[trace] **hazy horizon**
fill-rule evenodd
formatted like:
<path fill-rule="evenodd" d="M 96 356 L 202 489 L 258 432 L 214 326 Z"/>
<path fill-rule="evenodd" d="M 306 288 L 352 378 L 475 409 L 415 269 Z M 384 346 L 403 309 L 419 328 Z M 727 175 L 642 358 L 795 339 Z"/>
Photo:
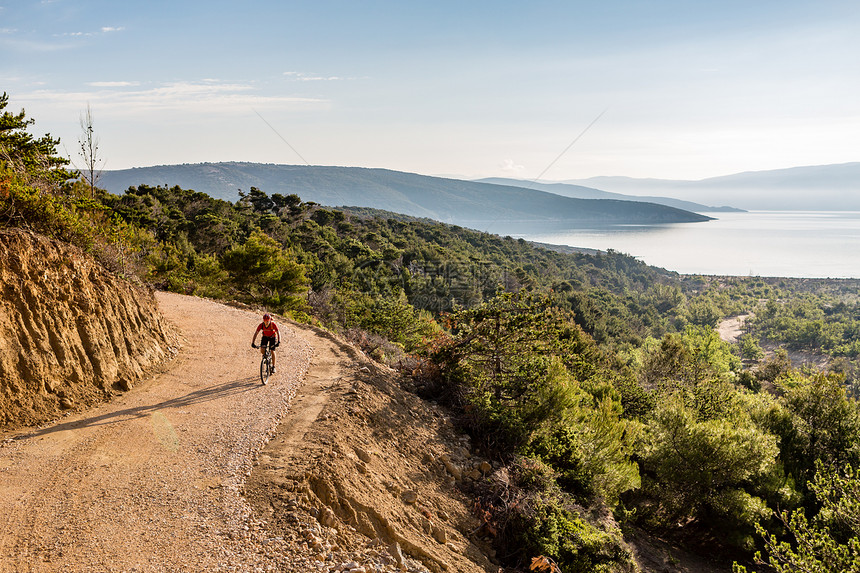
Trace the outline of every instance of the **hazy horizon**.
<path fill-rule="evenodd" d="M 519 178 L 507 175 L 496 176 L 526 183 L 533 182 L 544 184 L 582 184 L 583 181 L 605 179 L 621 179 L 650 180 L 683 183 L 703 181 L 709 179 L 739 175 L 807 168 L 828 167 L 855 164 L 860 164 L 860 161 L 848 161 L 834 164 L 796 165 L 764 170 L 751 170 L 740 172 L 725 173 L 697 179 L 676 179 L 656 177 L 636 177 L 624 175 L 608 174 L 597 175 L 581 178 L 557 179 L 537 179 Z M 222 163 L 255 163 L 291 166 L 300 165 L 307 165 L 313 167 L 353 167 L 371 169 L 384 169 L 400 171 L 404 170 L 387 167 L 368 165 L 307 164 L 296 162 L 270 162 L 239 160 L 207 161 L 202 160 L 193 162 L 169 163 L 163 163 L 148 165 L 136 165 L 120 168 L 107 168 L 103 171 L 121 171 L 131 169 L 141 169 L 155 167 L 164 167 L 187 164 L 196 165 Z M 474 176 L 452 173 L 422 173 L 405 171 L 431 177 L 454 179 L 470 181 L 491 178 L 484 176 Z"/>

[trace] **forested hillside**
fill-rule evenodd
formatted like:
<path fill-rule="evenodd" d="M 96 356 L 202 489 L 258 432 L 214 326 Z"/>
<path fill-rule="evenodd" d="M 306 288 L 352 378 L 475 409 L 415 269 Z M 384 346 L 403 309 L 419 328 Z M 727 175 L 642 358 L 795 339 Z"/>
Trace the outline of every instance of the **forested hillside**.
<path fill-rule="evenodd" d="M 7 157 L 0 166 L 0 221 L 7 226 L 22 226 L 81 245 L 119 273 L 169 290 L 252 305 L 323 325 L 359 345 L 372 357 L 402 370 L 406 387 L 445 407 L 499 470 L 472 491 L 486 535 L 495 539 L 505 566 L 525 570 L 533 561 L 545 571 L 634 571 L 634 555 L 626 541 L 640 531 L 675 540 L 728 566 L 735 560 L 752 567 L 756 549 L 779 570 L 845 571 L 857 563 L 860 496 L 853 478 L 860 462 L 860 410 L 846 391 L 856 385 L 860 305 L 857 282 L 686 276 L 650 267 L 621 253 L 559 253 L 519 240 L 398 215 L 324 207 L 293 194 L 268 193 L 253 186 L 234 203 L 175 186 L 136 186 L 119 195 L 62 183 L 66 177 L 54 167 L 34 167 L 27 150 L 3 135 Z M 714 329 L 720 318 L 752 313 L 751 328 L 735 345 L 722 341 Z M 790 364 L 787 351 L 796 348 L 823 353 L 830 358 L 824 370 Z M 50 140 L 42 151 L 54 155 Z"/>
<path fill-rule="evenodd" d="M 225 200 L 235 201 L 239 190 L 248 191 L 251 186 L 282 195 L 298 194 L 305 201 L 335 206 L 345 205 L 383 209 L 479 229 L 504 228 L 511 224 L 561 222 L 570 225 L 594 225 L 707 221 L 708 217 L 677 208 L 651 203 L 612 200 L 578 199 L 519 186 L 491 184 L 428 176 L 382 169 L 347 167 L 280 165 L 245 163 L 206 163 L 208 164 L 158 166 L 103 173 L 101 185 L 117 194 L 131 187 L 166 185 L 194 189 Z"/>

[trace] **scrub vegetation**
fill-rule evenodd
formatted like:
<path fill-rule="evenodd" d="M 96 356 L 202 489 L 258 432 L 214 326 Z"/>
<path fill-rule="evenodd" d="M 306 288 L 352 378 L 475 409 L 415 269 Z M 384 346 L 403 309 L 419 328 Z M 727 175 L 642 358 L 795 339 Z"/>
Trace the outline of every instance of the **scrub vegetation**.
<path fill-rule="evenodd" d="M 740 569 L 769 564 L 779 571 L 857 570 L 858 522 L 856 474 L 860 459 L 860 413 L 857 406 L 860 303 L 856 281 L 684 276 L 651 267 L 619 252 L 561 253 L 520 240 L 369 209 L 334 209 L 250 187 L 235 204 L 179 187 L 131 187 L 122 196 L 91 188 L 56 155 L 57 140 L 27 134 L 31 119 L 6 111 L 5 93 L 0 104 L 0 225 L 25 228 L 79 245 L 116 273 L 167 290 L 257 306 L 335 330 L 378 360 L 400 369 L 421 396 L 444 405 L 500 469 L 472 492 L 485 527 L 498 541 L 499 557 L 510 567 L 571 571 L 633 571 L 635 562 L 625 538 L 634 529 L 668 536 L 691 548 L 706 546 Z M 720 320 L 748 314 L 745 333 L 734 343 L 724 342 L 714 329 Z M 816 353 L 824 367 L 793 364 L 789 356 L 796 352 Z"/>

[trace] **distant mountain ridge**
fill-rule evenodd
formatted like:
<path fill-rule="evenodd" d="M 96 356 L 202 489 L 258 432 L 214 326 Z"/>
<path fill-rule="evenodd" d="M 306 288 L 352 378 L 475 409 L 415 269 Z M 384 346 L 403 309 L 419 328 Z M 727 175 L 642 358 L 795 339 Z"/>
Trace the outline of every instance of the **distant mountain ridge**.
<path fill-rule="evenodd" d="M 591 187 L 568 183 L 549 183 L 503 178 L 483 178 L 475 181 L 504 185 L 512 185 L 521 187 L 541 190 L 568 197 L 588 199 L 612 199 L 628 201 L 648 202 L 670 206 L 680 209 L 699 213 L 708 212 L 735 212 L 743 210 L 728 206 L 709 206 L 694 202 L 669 197 L 632 195 L 610 192 Z"/>
<path fill-rule="evenodd" d="M 640 179 L 624 177 L 598 177 L 563 181 L 568 184 L 591 186 L 619 193 L 643 195 L 663 195 L 685 200 L 711 204 L 727 204 L 744 209 L 759 210 L 816 210 L 855 211 L 860 210 L 860 162 L 838 164 L 796 167 L 776 170 L 747 172 L 698 180 L 678 180 Z"/>
<path fill-rule="evenodd" d="M 495 233 L 522 223 L 576 225 L 644 224 L 705 221 L 711 218 L 695 213 L 658 204 L 604 199 L 575 199 L 533 189 L 427 176 L 383 169 L 348 167 L 304 166 L 229 162 L 158 166 L 103 172 L 99 186 L 117 194 L 132 186 L 145 185 L 177 186 L 203 192 L 220 199 L 236 201 L 239 189 L 247 192 L 253 186 L 269 194 L 297 194 L 305 201 L 313 201 L 323 205 L 371 207 L 478 229 L 492 225 Z"/>

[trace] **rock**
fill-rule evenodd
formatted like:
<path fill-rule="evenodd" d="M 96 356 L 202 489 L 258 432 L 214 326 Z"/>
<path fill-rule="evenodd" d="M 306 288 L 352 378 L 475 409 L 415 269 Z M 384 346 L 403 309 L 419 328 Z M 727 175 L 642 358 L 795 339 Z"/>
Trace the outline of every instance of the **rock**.
<path fill-rule="evenodd" d="M 64 398 L 60 400 L 60 405 L 62 409 L 71 409 L 75 406 L 71 399 L 67 398 Z"/>
<path fill-rule="evenodd" d="M 401 489 L 395 482 L 386 480 L 383 484 L 393 495 L 397 496 L 401 494 Z"/>
<path fill-rule="evenodd" d="M 393 558 L 399 569 L 405 569 L 405 560 L 399 543 L 395 541 L 389 548 L 389 552 Z"/>
<path fill-rule="evenodd" d="M 480 471 L 485 475 L 492 471 L 493 467 L 492 466 L 487 460 L 481 462 L 480 467 Z"/>
<path fill-rule="evenodd" d="M 332 509 L 327 507 L 323 512 L 319 520 L 321 524 L 327 527 L 333 527 L 337 520 L 336 516 L 332 510 Z"/>
<path fill-rule="evenodd" d="M 359 458 L 359 459 L 365 463 L 370 463 L 372 459 L 371 454 L 365 450 L 359 447 L 354 448 L 356 454 Z"/>
<path fill-rule="evenodd" d="M 446 530 L 438 526 L 432 528 L 431 534 L 436 541 L 441 544 L 447 543 L 448 539 Z"/>
<path fill-rule="evenodd" d="M 455 478 L 455 480 L 460 481 L 462 478 L 462 472 L 460 468 L 450 461 L 450 460 L 447 456 L 443 456 L 439 459 L 441 459 L 447 470 L 449 474 Z"/>
<path fill-rule="evenodd" d="M 429 509 L 423 506 L 418 506 L 418 508 L 421 514 L 428 519 L 432 519 L 432 514 Z"/>
<path fill-rule="evenodd" d="M 468 478 L 472 479 L 473 480 L 479 480 L 483 475 L 481 471 L 477 469 L 472 469 L 466 474 Z"/>
<path fill-rule="evenodd" d="M 402 497 L 403 501 L 408 504 L 413 504 L 417 502 L 418 498 L 418 493 L 412 490 L 408 490 L 403 492 Z"/>

